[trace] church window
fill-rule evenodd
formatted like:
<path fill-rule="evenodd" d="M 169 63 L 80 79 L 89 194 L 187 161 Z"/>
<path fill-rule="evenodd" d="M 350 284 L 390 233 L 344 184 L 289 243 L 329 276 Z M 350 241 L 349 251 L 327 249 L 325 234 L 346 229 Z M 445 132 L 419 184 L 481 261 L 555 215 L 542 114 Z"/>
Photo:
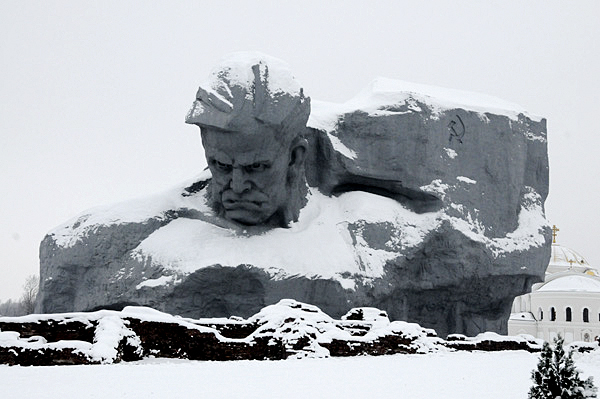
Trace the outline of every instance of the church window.
<path fill-rule="evenodd" d="M 566 310 L 565 320 L 568 322 L 571 322 L 572 320 L 572 312 L 570 307 L 567 307 Z"/>
<path fill-rule="evenodd" d="M 551 321 L 555 321 L 556 319 L 556 311 L 554 307 L 551 307 L 550 312 L 550 316 L 551 314 L 550 319 Z"/>
<path fill-rule="evenodd" d="M 543 320 L 543 312 L 542 308 L 539 308 L 538 311 L 538 318 L 539 320 Z"/>
<path fill-rule="evenodd" d="M 589 310 L 586 308 L 584 308 L 583 311 L 583 322 L 589 322 Z"/>

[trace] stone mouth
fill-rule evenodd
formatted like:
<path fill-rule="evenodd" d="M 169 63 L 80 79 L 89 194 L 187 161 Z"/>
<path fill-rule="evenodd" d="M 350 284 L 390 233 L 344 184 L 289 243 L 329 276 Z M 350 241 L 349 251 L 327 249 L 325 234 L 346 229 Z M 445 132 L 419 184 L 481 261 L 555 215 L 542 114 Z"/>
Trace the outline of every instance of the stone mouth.
<path fill-rule="evenodd" d="M 230 199 L 223 201 L 223 205 L 226 210 L 257 210 L 261 209 L 263 202 L 259 201 L 239 200 L 233 200 Z"/>

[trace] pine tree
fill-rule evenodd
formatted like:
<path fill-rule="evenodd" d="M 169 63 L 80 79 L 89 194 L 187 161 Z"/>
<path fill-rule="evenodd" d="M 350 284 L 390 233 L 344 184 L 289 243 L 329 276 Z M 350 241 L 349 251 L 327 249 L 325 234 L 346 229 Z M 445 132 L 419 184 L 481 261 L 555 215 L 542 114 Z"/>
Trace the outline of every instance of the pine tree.
<path fill-rule="evenodd" d="M 563 346 L 564 341 L 560 336 L 554 340 L 554 349 L 546 342 L 544 343 L 537 369 L 532 371 L 532 379 L 534 383 L 529 392 L 529 399 L 568 399 L 595 398 L 597 389 L 593 384 L 593 378 L 589 377 L 587 380 L 583 380 L 579 377 L 579 373 L 575 367 L 572 355 L 572 350 L 566 353 Z"/>

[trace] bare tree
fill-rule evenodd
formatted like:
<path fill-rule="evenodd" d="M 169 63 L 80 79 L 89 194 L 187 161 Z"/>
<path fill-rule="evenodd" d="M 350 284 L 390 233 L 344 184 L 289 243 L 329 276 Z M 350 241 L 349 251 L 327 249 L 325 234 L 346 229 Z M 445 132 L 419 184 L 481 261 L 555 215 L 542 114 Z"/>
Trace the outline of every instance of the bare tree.
<path fill-rule="evenodd" d="M 34 312 L 37 300 L 38 291 L 39 287 L 39 276 L 35 275 L 31 275 L 27 278 L 23 288 L 23 293 L 21 299 L 21 303 L 24 314 L 30 314 Z"/>

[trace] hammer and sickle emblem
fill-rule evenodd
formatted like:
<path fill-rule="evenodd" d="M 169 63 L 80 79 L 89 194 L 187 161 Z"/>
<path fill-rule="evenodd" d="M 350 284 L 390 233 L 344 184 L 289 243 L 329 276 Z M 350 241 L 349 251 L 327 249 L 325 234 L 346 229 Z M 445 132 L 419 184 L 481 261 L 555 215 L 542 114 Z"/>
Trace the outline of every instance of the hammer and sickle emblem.
<path fill-rule="evenodd" d="M 450 131 L 449 143 L 451 143 L 453 138 L 456 138 L 457 141 L 462 144 L 462 139 L 465 134 L 465 126 L 462 120 L 458 114 L 449 123 L 447 127 Z"/>

